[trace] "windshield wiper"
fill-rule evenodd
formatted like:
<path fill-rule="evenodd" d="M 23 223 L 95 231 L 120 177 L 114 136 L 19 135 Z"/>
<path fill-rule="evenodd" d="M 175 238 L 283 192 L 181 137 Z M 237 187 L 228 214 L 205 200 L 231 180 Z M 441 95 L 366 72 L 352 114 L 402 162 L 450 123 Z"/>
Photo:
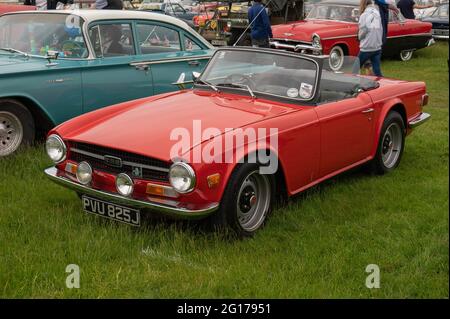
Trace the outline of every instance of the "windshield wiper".
<path fill-rule="evenodd" d="M 218 84 L 218 86 L 229 87 L 241 88 L 245 88 L 249 93 L 254 100 L 256 97 L 256 96 L 249 86 L 244 84 L 232 83 L 220 83 L 222 84 Z"/>
<path fill-rule="evenodd" d="M 201 79 L 197 79 L 196 82 L 197 83 L 203 84 L 206 85 L 211 88 L 216 92 L 219 92 L 219 89 L 214 85 L 206 81 Z"/>
<path fill-rule="evenodd" d="M 1 50 L 13 53 L 17 53 L 27 57 L 29 56 L 29 54 L 13 48 L 0 48 L 0 50 Z"/>

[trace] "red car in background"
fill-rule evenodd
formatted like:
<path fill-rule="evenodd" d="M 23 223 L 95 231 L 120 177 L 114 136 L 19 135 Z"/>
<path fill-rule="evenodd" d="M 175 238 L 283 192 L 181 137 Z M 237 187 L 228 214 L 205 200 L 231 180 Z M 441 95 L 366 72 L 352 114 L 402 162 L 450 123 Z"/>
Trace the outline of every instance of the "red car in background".
<path fill-rule="evenodd" d="M 188 218 L 207 218 L 214 226 L 229 226 L 242 236 L 249 236 L 261 228 L 277 199 L 297 194 L 320 182 L 363 163 L 369 163 L 373 170 L 380 174 L 390 172 L 399 165 L 405 144 L 405 137 L 431 116 L 422 111 L 428 100 L 425 83 L 351 75 L 323 70 L 324 58 L 271 49 L 239 48 L 219 48 L 201 75 L 196 78 L 193 89 L 174 92 L 115 105 L 80 116 L 62 124 L 50 131 L 46 144 L 47 153 L 55 164 L 44 172 L 53 181 L 75 191 L 80 195 L 83 208 L 90 213 L 137 226 L 141 224 L 141 214 L 162 214 Z"/>
<path fill-rule="evenodd" d="M 20 11 L 25 11 L 36 10 L 36 7 L 34 6 L 19 5 L 13 4 L 1 4 L 0 2 L 0 15 L 4 14 L 4 13 Z"/>
<path fill-rule="evenodd" d="M 357 56 L 359 52 L 359 42 L 357 38 L 360 0 L 327 0 L 313 5 L 312 9 L 305 20 L 287 24 L 273 26 L 273 38 L 270 42 L 273 48 L 296 51 L 309 54 L 324 55 L 329 55 L 330 68 L 335 71 L 340 70 L 344 64 L 345 56 Z M 431 31 L 431 23 L 414 20 L 406 19 L 400 14 L 390 11 L 387 41 L 383 48 L 383 57 L 398 57 L 404 61 L 411 60 L 414 51 L 428 46 L 434 43 Z"/>

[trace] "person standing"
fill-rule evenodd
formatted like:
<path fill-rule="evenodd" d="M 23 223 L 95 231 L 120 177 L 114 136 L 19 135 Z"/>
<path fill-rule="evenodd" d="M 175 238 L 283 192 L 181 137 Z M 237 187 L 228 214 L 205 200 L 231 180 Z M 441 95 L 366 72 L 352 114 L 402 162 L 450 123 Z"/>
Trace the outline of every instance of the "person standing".
<path fill-rule="evenodd" d="M 378 5 L 381 20 L 383 29 L 383 45 L 386 43 L 387 39 L 388 28 L 389 18 L 389 10 L 391 10 L 397 13 L 399 12 L 399 10 L 395 5 L 395 4 L 394 0 L 375 0 L 375 4 Z"/>
<path fill-rule="evenodd" d="M 372 0 L 361 0 L 360 5 L 360 11 L 361 13 L 358 24 L 359 28 L 358 34 L 358 38 L 360 42 L 360 50 L 358 58 L 355 62 L 352 72 L 358 74 L 361 67 L 369 60 L 371 62 L 374 75 L 381 77 L 382 76 L 381 69 L 381 53 L 383 42 L 383 30 L 381 18 L 379 10 Z"/>
<path fill-rule="evenodd" d="M 418 5 L 412 0 L 400 0 L 397 2 L 397 6 L 402 14 L 406 19 L 415 19 L 414 9 L 424 9 L 432 7 L 434 5 Z"/>
<path fill-rule="evenodd" d="M 251 39 L 253 47 L 260 47 L 269 48 L 269 38 L 273 37 L 272 31 L 269 18 L 266 10 L 264 6 L 262 5 L 261 0 L 254 0 L 253 5 L 249 8 L 248 13 L 248 19 L 251 26 Z"/>

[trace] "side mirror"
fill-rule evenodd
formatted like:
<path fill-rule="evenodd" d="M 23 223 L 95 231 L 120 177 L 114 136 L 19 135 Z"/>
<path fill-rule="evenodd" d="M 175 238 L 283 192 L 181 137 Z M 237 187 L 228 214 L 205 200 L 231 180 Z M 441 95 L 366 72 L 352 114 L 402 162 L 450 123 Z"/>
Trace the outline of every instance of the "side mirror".
<path fill-rule="evenodd" d="M 201 73 L 197 72 L 192 72 L 192 76 L 193 82 L 197 82 L 196 81 L 201 75 Z"/>
<path fill-rule="evenodd" d="M 52 50 L 48 50 L 45 57 L 48 61 L 47 65 L 45 66 L 53 66 L 59 64 L 51 61 L 53 60 L 57 60 L 60 52 Z"/>
<path fill-rule="evenodd" d="M 52 50 L 48 50 L 46 54 L 46 58 L 50 60 L 51 59 L 56 60 L 58 58 L 59 54 L 59 52 L 57 51 Z"/>

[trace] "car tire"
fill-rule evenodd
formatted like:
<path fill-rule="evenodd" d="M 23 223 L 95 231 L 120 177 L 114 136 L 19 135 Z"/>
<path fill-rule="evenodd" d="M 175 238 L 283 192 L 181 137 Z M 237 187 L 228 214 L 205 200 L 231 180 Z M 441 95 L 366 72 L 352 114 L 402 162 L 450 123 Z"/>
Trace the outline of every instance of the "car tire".
<path fill-rule="evenodd" d="M 23 104 L 17 101 L 16 100 L 0 100 L 0 157 L 6 156 L 14 153 L 19 147 L 33 143 L 35 138 L 35 124 L 31 113 Z"/>
<path fill-rule="evenodd" d="M 401 61 L 407 61 L 411 60 L 414 52 L 414 50 L 404 50 L 399 53 L 399 57 Z"/>
<path fill-rule="evenodd" d="M 338 71 L 343 67 L 345 58 L 345 54 L 343 49 L 341 46 L 337 45 L 330 50 L 329 57 L 329 65 L 332 71 Z"/>
<path fill-rule="evenodd" d="M 231 228 L 240 238 L 253 236 L 264 224 L 267 218 L 270 214 L 275 201 L 275 180 L 274 175 L 260 174 L 259 165 L 255 164 L 244 163 L 239 165 L 232 174 L 223 195 L 219 210 L 212 215 L 209 220 L 211 226 L 215 228 Z"/>
<path fill-rule="evenodd" d="M 395 111 L 390 111 L 385 119 L 382 127 L 375 157 L 371 163 L 371 168 L 372 172 L 381 175 L 389 172 L 395 169 L 399 164 L 404 150 L 406 130 L 404 121 L 401 115 Z"/>

